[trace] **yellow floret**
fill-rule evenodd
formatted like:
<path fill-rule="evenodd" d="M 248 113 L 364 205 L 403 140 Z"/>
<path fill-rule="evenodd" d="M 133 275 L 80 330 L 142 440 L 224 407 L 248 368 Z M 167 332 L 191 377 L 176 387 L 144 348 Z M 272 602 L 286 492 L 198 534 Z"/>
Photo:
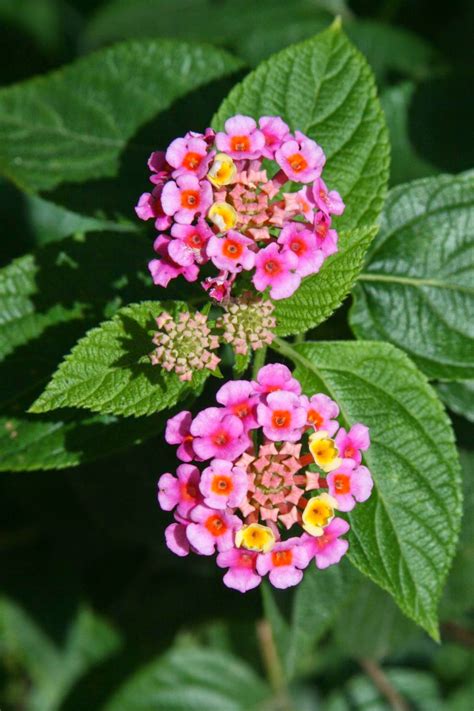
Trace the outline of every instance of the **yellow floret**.
<path fill-rule="evenodd" d="M 342 460 L 338 455 L 339 453 L 337 448 L 333 439 L 329 437 L 327 432 L 323 431 L 318 431 L 311 435 L 309 439 L 309 449 L 317 465 L 326 472 L 332 471 L 341 465 Z"/>
<path fill-rule="evenodd" d="M 235 227 L 237 220 L 237 214 L 234 208 L 229 204 L 225 202 L 216 202 L 209 208 L 208 217 L 218 228 L 220 232 L 225 232 Z"/>
<path fill-rule="evenodd" d="M 224 153 L 218 153 L 215 157 L 207 176 L 210 181 L 214 186 L 219 187 L 230 184 L 230 183 L 234 182 L 237 171 L 235 164 L 231 157 Z"/>
<path fill-rule="evenodd" d="M 244 547 L 250 550 L 253 550 L 265 553 L 271 550 L 275 542 L 275 537 L 273 531 L 268 527 L 257 523 L 244 526 L 236 532 L 235 543 L 237 547 Z"/>
<path fill-rule="evenodd" d="M 324 529 L 331 521 L 334 517 L 334 511 L 337 505 L 337 501 L 326 492 L 321 495 L 311 498 L 308 502 L 302 515 L 303 521 L 303 527 L 310 535 L 317 536 L 323 535 Z"/>

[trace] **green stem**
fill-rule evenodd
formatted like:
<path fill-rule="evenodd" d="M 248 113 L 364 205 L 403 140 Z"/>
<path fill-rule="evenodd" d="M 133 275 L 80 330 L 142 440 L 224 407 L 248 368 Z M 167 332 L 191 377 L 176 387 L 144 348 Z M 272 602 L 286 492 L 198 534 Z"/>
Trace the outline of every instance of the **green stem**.
<path fill-rule="evenodd" d="M 289 696 L 284 674 L 273 636 L 273 632 L 270 622 L 264 618 L 256 623 L 257 636 L 263 663 L 265 668 L 270 685 L 275 695 L 274 703 L 275 707 L 279 711 L 294 711 Z"/>
<path fill-rule="evenodd" d="M 262 347 L 264 348 L 259 349 L 256 353 L 253 361 L 252 372 L 252 378 L 255 380 L 260 369 L 265 363 L 266 356 L 267 350 L 267 346 Z"/>

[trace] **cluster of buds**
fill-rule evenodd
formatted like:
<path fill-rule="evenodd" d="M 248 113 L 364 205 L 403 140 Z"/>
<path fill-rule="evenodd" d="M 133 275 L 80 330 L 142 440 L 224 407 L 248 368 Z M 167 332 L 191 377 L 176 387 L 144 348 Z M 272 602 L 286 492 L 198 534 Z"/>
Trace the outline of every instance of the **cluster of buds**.
<path fill-rule="evenodd" d="M 160 366 L 169 372 L 174 371 L 182 381 L 190 381 L 194 371 L 205 369 L 215 371 L 221 359 L 214 352 L 219 348 L 220 340 L 232 346 L 237 354 L 247 355 L 250 349 L 256 350 L 272 342 L 275 319 L 271 316 L 275 306 L 269 301 L 264 301 L 246 293 L 239 299 L 232 299 L 224 306 L 224 312 L 215 323 L 209 321 L 207 316 L 199 311 L 193 313 L 186 311 L 179 313 L 176 320 L 165 310 L 156 319 L 158 329 L 152 340 L 156 347 L 150 355 L 151 364 Z"/>
<path fill-rule="evenodd" d="M 344 209 L 343 201 L 337 191 L 329 191 L 321 177 L 325 161 L 324 152 L 317 143 L 298 130 L 293 133 L 280 117 L 264 116 L 257 123 L 252 117 L 237 115 L 225 121 L 225 131 L 216 133 L 210 128 L 203 134 L 192 132 L 172 141 L 165 152 L 153 152 L 148 163 L 154 188 L 140 197 L 136 211 L 141 220 L 154 219 L 158 235 L 153 246 L 158 257 L 148 264 L 155 284 L 166 287 L 171 280 L 180 275 L 190 282 L 197 280 L 203 265 L 210 261 L 218 271 L 217 275 L 208 277 L 201 283 L 215 301 L 228 300 L 236 276 L 243 271 L 253 272 L 252 284 L 259 293 L 268 289 L 272 299 L 287 298 L 295 292 L 304 277 L 318 272 L 325 259 L 337 250 L 337 232 L 331 228 L 332 215 L 341 215 Z"/>
<path fill-rule="evenodd" d="M 362 454 L 370 445 L 368 428 L 361 424 L 354 424 L 348 432 L 338 423 L 339 409 L 336 403 L 325 394 L 302 395 L 300 384 L 283 364 L 270 364 L 261 368 L 255 381 L 230 381 L 220 388 L 216 396 L 218 406 L 206 408 L 193 417 L 189 411 L 183 411 L 167 421 L 166 436 L 167 443 L 178 445 L 177 455 L 181 462 L 175 475 L 165 472 L 158 481 L 158 501 L 165 511 L 174 511 L 175 521 L 167 527 L 165 534 L 167 545 L 176 555 L 185 556 L 190 552 L 209 556 L 217 552 L 216 565 L 227 569 L 224 578 L 225 585 L 243 592 L 255 588 L 267 574 L 274 587 L 285 588 L 298 584 L 303 576 L 303 571 L 313 560 L 319 569 L 339 562 L 348 549 L 348 542 L 341 537 L 349 531 L 349 523 L 337 512 L 347 512 L 370 496 L 373 484 L 370 472 L 362 463 Z"/>

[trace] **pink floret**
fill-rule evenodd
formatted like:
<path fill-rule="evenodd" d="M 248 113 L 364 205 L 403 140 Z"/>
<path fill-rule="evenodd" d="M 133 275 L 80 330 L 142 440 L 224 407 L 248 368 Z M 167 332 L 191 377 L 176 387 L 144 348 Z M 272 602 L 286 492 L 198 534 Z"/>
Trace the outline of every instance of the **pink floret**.
<path fill-rule="evenodd" d="M 253 278 L 253 283 L 257 291 L 263 292 L 267 287 L 271 287 L 270 292 L 270 296 L 276 300 L 287 298 L 295 292 L 301 283 L 301 277 L 295 271 L 298 265 L 298 257 L 292 252 L 288 251 L 284 252 L 280 251 L 279 247 L 276 243 L 272 243 L 263 249 L 259 251 L 255 259 L 256 272 Z"/>
<path fill-rule="evenodd" d="M 335 517 L 331 522 L 324 530 L 324 534 L 318 537 L 314 537 L 305 533 L 302 537 L 303 545 L 306 546 L 310 559 L 314 557 L 316 565 L 319 569 L 324 569 L 332 565 L 339 563 L 342 558 L 347 552 L 349 545 L 347 541 L 339 538 L 350 530 L 350 526 L 344 519 Z"/>
<path fill-rule="evenodd" d="M 200 412 L 194 420 L 191 426 L 191 433 L 195 438 L 193 445 L 195 452 L 204 460 L 218 458 L 232 461 L 242 454 L 249 445 L 249 441 L 242 422 L 239 418 L 232 415 L 228 415 L 224 409 L 211 407 Z"/>
<path fill-rule="evenodd" d="M 222 568 L 229 568 L 223 579 L 224 584 L 228 587 L 239 591 L 243 593 L 257 587 L 261 581 L 261 576 L 257 574 L 256 569 L 257 553 L 251 551 L 233 548 L 218 554 L 216 560 L 218 566 Z"/>
<path fill-rule="evenodd" d="M 257 560 L 257 572 L 262 576 L 269 574 L 269 579 L 273 586 L 278 588 L 283 589 L 296 585 L 302 580 L 303 574 L 303 570 L 309 563 L 310 557 L 306 547 L 301 544 L 301 539 L 295 537 L 279 543 L 276 543 L 271 551 L 265 554 L 260 554 Z"/>
<path fill-rule="evenodd" d="M 177 556 L 184 557 L 188 555 L 190 551 L 190 545 L 186 533 L 187 526 L 181 523 L 171 523 L 165 530 L 165 539 L 167 547 Z"/>
<path fill-rule="evenodd" d="M 193 436 L 189 433 L 192 420 L 192 414 L 188 411 L 182 411 L 173 417 L 168 419 L 165 432 L 165 439 L 168 444 L 179 444 L 177 451 L 178 458 L 185 462 L 189 462 L 197 458 L 192 445 Z"/>
<path fill-rule="evenodd" d="M 231 462 L 219 459 L 213 459 L 210 464 L 202 473 L 199 485 L 206 506 L 216 509 L 225 509 L 228 507 L 233 508 L 239 505 L 247 492 L 248 484 L 246 472 L 242 469 L 233 465 Z"/>
<path fill-rule="evenodd" d="M 253 386 L 249 381 L 241 380 L 230 381 L 222 386 L 216 394 L 216 400 L 225 407 L 226 412 L 237 417 L 242 421 L 245 431 L 249 431 L 258 427 L 256 416 L 256 407 L 259 399 L 254 390 Z"/>
<path fill-rule="evenodd" d="M 291 392 L 299 395 L 301 392 L 301 384 L 293 377 L 291 372 L 286 365 L 278 364 L 269 364 L 262 367 L 259 371 L 257 377 L 257 381 L 253 384 L 256 392 L 266 394 L 280 390 Z"/>
<path fill-rule="evenodd" d="M 265 435 L 269 439 L 273 441 L 282 441 L 295 442 L 301 439 L 302 431 L 306 423 L 306 412 L 305 408 L 301 406 L 300 398 L 297 394 L 281 391 L 269 393 L 266 399 L 266 404 L 260 403 L 257 407 L 257 420 L 262 427 Z"/>
<path fill-rule="evenodd" d="M 265 145 L 262 151 L 262 155 L 269 159 L 273 159 L 276 150 L 280 147 L 282 143 L 290 138 L 290 133 L 288 125 L 278 116 L 264 116 L 259 119 L 259 127 L 265 138 Z"/>
<path fill-rule="evenodd" d="M 265 135 L 257 128 L 257 124 L 253 118 L 241 115 L 236 115 L 225 122 L 225 132 L 218 132 L 215 139 L 218 150 L 223 152 L 235 159 L 255 159 L 261 157 L 265 144 Z"/>
<path fill-rule="evenodd" d="M 155 220 L 155 226 L 157 230 L 164 230 L 168 229 L 172 221 L 170 216 L 164 213 L 161 200 L 163 188 L 162 183 L 153 189 L 151 193 L 147 192 L 142 194 L 135 209 L 137 216 L 144 221 L 154 218 Z"/>
<path fill-rule="evenodd" d="M 324 394 L 317 394 L 309 398 L 303 395 L 301 399 L 301 404 L 305 407 L 307 415 L 307 425 L 312 427 L 316 430 L 325 430 L 331 437 L 335 434 L 339 427 L 339 422 L 335 419 L 339 414 L 339 406 L 330 398 Z"/>
<path fill-rule="evenodd" d="M 194 465 L 188 464 L 180 464 L 177 469 L 177 478 L 169 473 L 162 474 L 158 482 L 158 500 L 160 505 L 163 510 L 170 511 L 177 507 L 177 514 L 185 518 L 190 511 L 202 498 L 199 490 L 200 472 Z"/>
<path fill-rule="evenodd" d="M 318 212 L 315 217 L 314 224 L 314 228 L 318 247 L 323 253 L 325 257 L 327 257 L 337 252 L 338 235 L 335 229 L 330 229 L 331 222 L 331 218 L 323 212 Z"/>
<path fill-rule="evenodd" d="M 364 425 L 360 424 L 356 424 L 348 432 L 343 428 L 340 429 L 336 437 L 335 441 L 339 451 L 339 455 L 343 458 L 352 459 L 359 465 L 362 459 L 361 451 L 366 451 L 370 445 L 369 429 Z"/>
<path fill-rule="evenodd" d="M 206 180 L 200 181 L 195 175 L 189 174 L 183 174 L 174 181 L 170 180 L 164 185 L 161 197 L 161 202 L 165 215 L 173 216 L 175 221 L 182 224 L 190 224 L 197 214 L 205 215 L 212 202 L 212 188 L 210 183 Z"/>
<path fill-rule="evenodd" d="M 206 141 L 201 138 L 196 137 L 178 138 L 172 141 L 166 152 L 166 161 L 175 169 L 172 174 L 174 179 L 185 173 L 193 174 L 200 179 L 204 177 L 208 170 L 209 163 L 213 156 L 214 152 L 208 153 L 208 147 Z"/>
<path fill-rule="evenodd" d="M 238 517 L 223 511 L 217 511 L 202 505 L 198 505 L 191 511 L 191 518 L 192 522 L 186 527 L 186 533 L 188 540 L 200 555 L 212 555 L 216 549 L 221 552 L 229 549 L 233 547 L 235 531 L 239 529 L 242 525 L 241 521 Z"/>
<path fill-rule="evenodd" d="M 324 255 L 321 249 L 318 248 L 316 236 L 313 231 L 306 228 L 304 224 L 296 222 L 292 222 L 285 225 L 282 230 L 277 242 L 283 246 L 283 253 L 290 251 L 297 257 L 298 262 L 294 272 L 300 276 L 304 277 L 318 272 L 324 260 Z"/>
<path fill-rule="evenodd" d="M 166 288 L 171 280 L 181 275 L 189 282 L 197 281 L 199 269 L 195 264 L 185 266 L 177 264 L 169 255 L 169 247 L 171 239 L 164 235 L 158 235 L 154 243 L 154 249 L 161 258 L 152 260 L 147 265 L 153 279 L 154 284 Z"/>
<path fill-rule="evenodd" d="M 218 269 L 233 272 L 240 272 L 242 269 L 249 270 L 253 268 L 255 261 L 255 253 L 248 248 L 254 245 L 254 241 L 246 237 L 234 230 L 229 230 L 224 237 L 211 236 L 207 246 L 207 255 Z"/>
<path fill-rule="evenodd" d="M 339 510 L 346 512 L 351 511 L 355 506 L 356 502 L 364 502 L 369 498 L 373 487 L 373 481 L 369 470 L 363 465 L 357 466 L 353 460 L 349 459 L 344 459 L 341 466 L 336 470 L 327 474 L 327 479 L 329 494 L 335 498 L 337 502 Z"/>
<path fill-rule="evenodd" d="M 323 150 L 316 142 L 297 131 L 294 138 L 284 142 L 275 154 L 275 159 L 286 175 L 288 179 L 302 183 L 310 183 L 319 177 L 325 163 L 325 156 Z"/>
<path fill-rule="evenodd" d="M 345 206 L 340 195 L 337 191 L 328 191 L 327 187 L 323 180 L 320 178 L 314 183 L 313 190 L 313 194 L 314 200 L 319 209 L 328 215 L 334 214 L 336 215 L 340 215 L 344 212 Z"/>

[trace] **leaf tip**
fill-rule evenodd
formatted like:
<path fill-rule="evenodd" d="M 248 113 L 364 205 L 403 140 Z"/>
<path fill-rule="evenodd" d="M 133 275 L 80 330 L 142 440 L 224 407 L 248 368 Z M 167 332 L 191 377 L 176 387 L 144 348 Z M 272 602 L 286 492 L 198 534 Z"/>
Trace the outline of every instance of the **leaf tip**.
<path fill-rule="evenodd" d="M 334 19 L 330 26 L 330 30 L 338 32 L 342 30 L 342 19 L 340 15 L 337 15 Z"/>

